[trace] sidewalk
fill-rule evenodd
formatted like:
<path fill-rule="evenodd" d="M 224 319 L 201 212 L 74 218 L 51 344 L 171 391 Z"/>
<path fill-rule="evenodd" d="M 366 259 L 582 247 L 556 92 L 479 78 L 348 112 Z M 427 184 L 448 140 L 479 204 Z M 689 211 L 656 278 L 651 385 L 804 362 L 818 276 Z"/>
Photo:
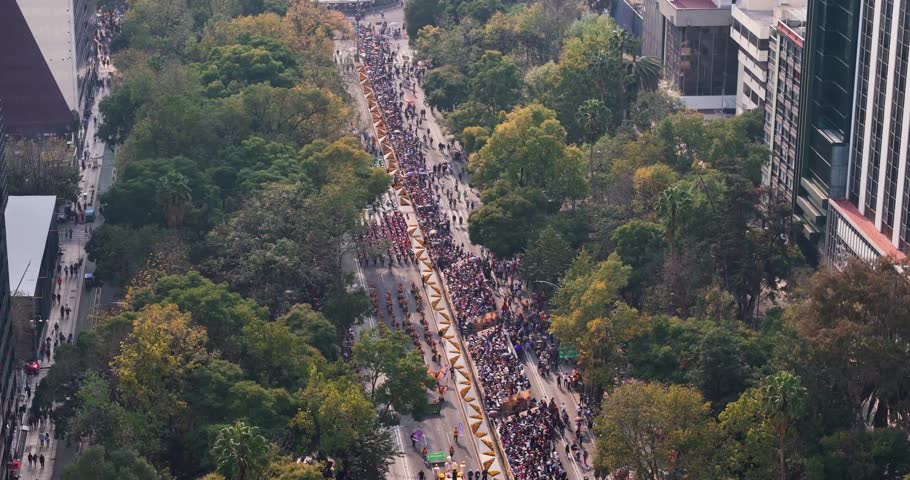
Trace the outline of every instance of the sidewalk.
<path fill-rule="evenodd" d="M 57 291 L 61 296 L 61 301 L 52 307 L 45 337 L 54 338 L 53 326 L 58 323 L 65 338 L 71 335 L 75 338 L 78 333 L 80 315 L 87 315 L 92 305 L 82 305 L 86 293 L 83 287 L 85 273 L 91 273 L 90 264 L 86 258 L 85 246 L 91 236 L 92 228 L 100 226 L 97 220 L 95 224 L 74 224 L 70 222 L 58 225 L 60 242 L 60 266 L 70 265 L 85 259 L 82 267 L 73 275 L 66 275 L 61 272 L 62 283 Z M 54 439 L 54 425 L 48 420 L 27 433 L 21 453 L 22 468 L 21 473 L 22 480 L 50 480 L 61 476 L 56 467 L 58 452 L 58 439 Z M 79 186 L 83 196 L 83 207 L 98 209 L 100 190 L 99 186 L 106 145 L 94 138 L 97 130 L 96 119 L 100 122 L 99 103 L 110 91 L 105 88 L 96 91 L 91 117 L 88 122 L 85 135 L 85 148 L 89 153 L 90 161 L 86 163 Z M 37 376 L 27 376 L 20 394 L 27 408 L 19 423 L 21 427 L 27 427 L 32 397 L 26 398 L 24 387 L 29 384 L 33 396 L 38 384 L 45 378 L 50 367 L 54 362 L 52 353 L 50 361 L 41 361 L 42 368 Z M 32 467 L 27 464 L 28 453 L 45 456 L 44 468 L 39 465 Z M 105 80 L 110 74 L 112 67 L 99 66 L 99 80 Z M 39 432 L 50 431 L 50 441 L 42 447 L 39 437 Z M 72 314 L 61 316 L 60 305 L 72 308 Z M 60 450 L 69 461 L 72 453 L 62 444 Z M 68 238 L 68 231 L 72 229 L 72 238 Z"/>

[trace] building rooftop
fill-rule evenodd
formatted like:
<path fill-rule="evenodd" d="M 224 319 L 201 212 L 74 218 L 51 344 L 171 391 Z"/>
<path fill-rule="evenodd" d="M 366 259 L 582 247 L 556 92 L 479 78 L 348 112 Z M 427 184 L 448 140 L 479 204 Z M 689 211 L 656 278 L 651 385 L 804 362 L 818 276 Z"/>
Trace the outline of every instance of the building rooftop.
<path fill-rule="evenodd" d="M 774 21 L 774 10 L 752 9 L 746 9 L 734 4 L 734 8 L 751 20 L 764 25 L 771 25 Z"/>
<path fill-rule="evenodd" d="M 73 24 L 74 20 L 72 9 L 73 2 L 66 0 L 29 0 L 16 2 L 29 27 L 30 31 L 41 51 L 54 79 L 70 110 L 78 110 L 77 99 L 76 68 L 74 67 Z"/>
<path fill-rule="evenodd" d="M 39 277 L 50 225 L 53 219 L 56 201 L 56 196 L 9 196 L 5 212 L 10 290 L 11 296 L 34 296 Z"/>
<path fill-rule="evenodd" d="M 679 9 L 716 9 L 720 7 L 711 0 L 671 0 L 670 3 L 674 8 Z"/>
<path fill-rule="evenodd" d="M 807 7 L 789 7 L 781 9 L 778 13 L 779 20 L 777 25 L 778 29 L 785 32 L 789 35 L 791 34 L 797 38 L 793 39 L 801 43 L 805 38 L 806 29 Z"/>

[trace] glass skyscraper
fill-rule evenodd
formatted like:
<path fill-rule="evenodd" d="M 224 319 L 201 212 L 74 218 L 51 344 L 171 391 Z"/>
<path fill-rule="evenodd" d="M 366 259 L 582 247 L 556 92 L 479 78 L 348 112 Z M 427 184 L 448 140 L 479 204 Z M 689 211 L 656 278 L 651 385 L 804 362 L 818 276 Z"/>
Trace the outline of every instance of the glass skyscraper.
<path fill-rule="evenodd" d="M 822 23 L 831 41 L 814 48 L 814 54 L 842 55 L 846 58 L 853 53 L 853 94 L 844 97 L 844 102 L 829 97 L 830 107 L 822 111 L 831 121 L 851 125 L 845 143 L 849 166 L 842 174 L 833 164 L 829 167 L 831 183 L 824 254 L 827 262 L 839 268 L 850 257 L 859 257 L 870 261 L 884 254 L 902 260 L 910 251 L 910 172 L 907 167 L 910 148 L 910 99 L 908 92 L 908 62 L 910 58 L 910 0 L 857 0 L 847 6 L 832 2 L 826 8 Z M 811 137 L 806 158 L 806 172 L 812 176 L 816 170 L 824 172 L 825 165 L 815 168 L 826 157 L 813 155 Z M 835 71 L 835 78 L 848 79 L 847 71 Z M 836 31 L 853 32 L 853 36 L 835 35 Z"/>

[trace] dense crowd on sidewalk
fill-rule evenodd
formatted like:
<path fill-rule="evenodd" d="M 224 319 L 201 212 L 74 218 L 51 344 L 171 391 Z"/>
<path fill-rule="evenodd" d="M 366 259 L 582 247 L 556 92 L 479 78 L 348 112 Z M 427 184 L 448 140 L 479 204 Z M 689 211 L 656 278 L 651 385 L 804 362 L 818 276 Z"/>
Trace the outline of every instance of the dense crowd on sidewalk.
<path fill-rule="evenodd" d="M 485 403 L 490 410 L 500 410 L 502 401 L 519 393 L 530 389 L 530 383 L 522 365 L 518 360 L 503 329 L 498 325 L 467 337 L 468 348 L 484 387 Z"/>
<path fill-rule="evenodd" d="M 548 405 L 544 403 L 517 415 L 495 419 L 499 431 L 507 431 L 511 434 L 503 437 L 502 442 L 515 478 L 523 480 L 564 480 L 568 477 L 551 440 L 556 435 L 559 428 L 560 418 L 554 402 Z"/>

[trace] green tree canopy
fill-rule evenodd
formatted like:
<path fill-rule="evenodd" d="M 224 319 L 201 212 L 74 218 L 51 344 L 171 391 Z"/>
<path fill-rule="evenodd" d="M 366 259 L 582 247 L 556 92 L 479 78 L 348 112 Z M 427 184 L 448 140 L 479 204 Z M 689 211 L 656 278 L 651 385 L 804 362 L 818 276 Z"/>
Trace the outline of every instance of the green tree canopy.
<path fill-rule="evenodd" d="M 696 390 L 681 386 L 667 386 L 645 383 L 635 383 L 621 386 L 605 397 L 600 415 L 595 422 L 598 445 L 595 457 L 595 466 L 611 471 L 628 466 L 641 478 L 652 480 L 664 480 L 682 476 L 699 478 L 711 471 L 710 459 L 716 438 L 716 426 L 709 414 L 709 406 Z"/>
<path fill-rule="evenodd" d="M 560 281 L 573 256 L 572 248 L 553 227 L 549 226 L 541 232 L 537 238 L 528 248 L 522 258 L 521 269 L 533 290 L 554 293 L 554 289 L 559 287 L 555 284 Z"/>
<path fill-rule="evenodd" d="M 240 37 L 240 43 L 215 48 L 210 54 L 202 71 L 201 79 L 210 95 L 215 96 L 223 96 L 236 93 L 246 84 L 265 83 L 275 87 L 293 87 L 298 76 L 295 56 L 286 46 L 273 39 L 256 36 Z"/>
<path fill-rule="evenodd" d="M 226 285 L 213 283 L 196 271 L 186 274 L 163 277 L 151 288 L 137 294 L 133 301 L 134 308 L 140 309 L 146 305 L 154 303 L 172 303 L 191 315 L 193 322 L 204 327 L 208 335 L 209 347 L 220 352 L 231 359 L 237 359 L 240 348 L 237 334 L 246 325 L 267 316 L 263 308 L 235 293 L 229 291 Z"/>
<path fill-rule="evenodd" d="M 258 433 L 256 428 L 240 421 L 221 429 L 212 448 L 212 453 L 216 461 L 219 472 L 223 473 L 228 480 L 254 480 L 258 479 L 267 466 L 270 447 L 266 439 Z"/>
<path fill-rule="evenodd" d="M 464 101 L 467 97 L 467 78 L 455 67 L 450 64 L 428 71 L 424 79 L 423 87 L 426 93 L 428 103 L 439 109 L 446 110 L 450 110 Z"/>
<path fill-rule="evenodd" d="M 189 378 L 191 371 L 209 362 L 210 356 L 205 347 L 207 339 L 205 328 L 192 326 L 189 314 L 180 312 L 175 305 L 148 305 L 136 314 L 132 331 L 121 346 L 120 353 L 110 362 L 117 382 L 117 391 L 125 407 L 150 412 L 172 426 L 187 425 L 180 421 L 187 407 L 183 394 L 190 387 Z"/>
<path fill-rule="evenodd" d="M 904 374 L 904 357 L 910 350 L 904 347 L 910 322 L 910 297 L 906 278 L 892 262 L 885 258 L 874 264 L 857 261 L 849 262 L 842 271 L 832 269 L 818 271 L 806 285 L 806 300 L 795 305 L 786 314 L 801 337 L 808 342 L 812 362 L 827 381 L 845 391 L 856 416 L 856 424 L 887 426 L 887 417 L 902 422 L 909 404 L 902 392 L 906 391 L 908 375 Z M 879 405 L 876 411 L 869 410 L 870 401 Z"/>
<path fill-rule="evenodd" d="M 88 479 L 105 480 L 166 480 L 169 476 L 157 473 L 155 468 L 133 451 L 126 448 L 122 448 L 110 451 L 100 446 L 91 446 L 81 453 L 73 464 L 65 466 L 61 477 L 65 480 L 84 480 Z"/>
<path fill-rule="evenodd" d="M 365 374 L 371 400 L 387 408 L 393 406 L 398 413 L 405 414 L 424 411 L 427 405 L 428 391 L 435 384 L 435 380 L 427 373 L 425 363 L 418 352 L 406 350 L 411 341 L 404 332 L 381 327 L 376 331 L 366 332 L 353 347 L 353 357 L 356 364 Z"/>
<path fill-rule="evenodd" d="M 296 334 L 302 336 L 309 345 L 319 350 L 328 361 L 335 361 L 340 355 L 340 335 L 335 325 L 325 318 L 321 313 L 316 311 L 309 304 L 299 304 L 292 307 L 289 312 L 279 318 L 278 322 L 287 325 L 290 330 Z"/>
<path fill-rule="evenodd" d="M 515 104 L 519 96 L 522 86 L 522 78 L 520 70 L 516 64 L 504 58 L 501 52 L 488 49 L 478 61 L 472 64 L 468 81 L 472 99 L 490 107 L 495 111 L 506 110 Z"/>

